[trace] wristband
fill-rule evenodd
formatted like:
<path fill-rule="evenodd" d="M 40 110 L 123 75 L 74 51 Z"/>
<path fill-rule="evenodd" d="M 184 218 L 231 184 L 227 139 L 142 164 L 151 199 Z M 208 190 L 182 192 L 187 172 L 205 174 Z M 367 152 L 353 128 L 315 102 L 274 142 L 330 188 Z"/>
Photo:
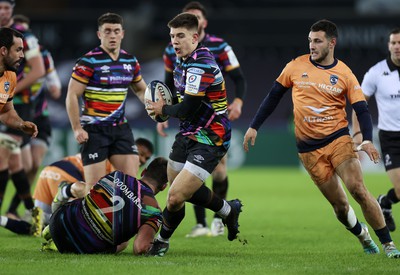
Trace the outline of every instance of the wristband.
<path fill-rule="evenodd" d="M 361 151 L 362 150 L 362 146 L 366 144 L 372 143 L 372 142 L 368 140 L 364 140 L 360 145 L 358 145 L 356 149 L 358 150 L 356 151 Z"/>

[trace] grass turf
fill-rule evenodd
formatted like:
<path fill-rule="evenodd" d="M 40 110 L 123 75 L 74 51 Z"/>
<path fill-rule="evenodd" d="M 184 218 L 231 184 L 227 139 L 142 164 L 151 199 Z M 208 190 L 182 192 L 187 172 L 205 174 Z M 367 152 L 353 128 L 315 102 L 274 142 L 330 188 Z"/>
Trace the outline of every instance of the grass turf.
<path fill-rule="evenodd" d="M 244 168 L 229 172 L 230 188 L 228 194 L 230 198 L 240 198 L 244 205 L 240 220 L 240 230 L 239 239 L 229 243 L 225 236 L 216 237 L 184 238 L 194 224 L 194 217 L 191 204 L 186 204 L 186 217 L 172 238 L 169 252 L 162 258 L 133 257 L 131 245 L 119 255 L 65 255 L 49 252 L 40 252 L 41 238 L 19 236 L 0 227 L 0 274 L 161 274 L 329 274 L 366 274 L 395 273 L 399 272 L 399 261 L 395 259 L 387 259 L 383 253 L 376 255 L 365 255 L 357 239 L 344 228 L 336 219 L 330 206 L 313 184 L 306 173 L 295 169 L 263 168 Z M 366 174 L 365 178 L 366 184 L 374 197 L 387 191 L 391 185 L 385 174 Z M 360 221 L 365 221 L 357 204 L 350 199 Z M 165 205 L 166 191 L 158 195 L 161 206 Z M 400 245 L 399 231 L 391 234 L 395 242 Z M 7 206 L 13 189 L 9 185 L 5 205 Z M 400 216 L 395 205 L 394 216 L 397 221 Z M 212 221 L 212 212 L 207 212 L 208 222 Z M 369 229 L 374 240 L 379 243 L 371 228 Z"/>

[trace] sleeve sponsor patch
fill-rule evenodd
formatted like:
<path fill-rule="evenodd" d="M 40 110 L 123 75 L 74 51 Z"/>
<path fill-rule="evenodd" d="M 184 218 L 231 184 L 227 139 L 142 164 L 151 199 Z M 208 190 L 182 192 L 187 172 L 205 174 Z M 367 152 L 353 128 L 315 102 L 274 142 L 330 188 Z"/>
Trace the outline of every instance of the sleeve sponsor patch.
<path fill-rule="evenodd" d="M 190 72 L 191 68 L 190 70 L 189 68 L 186 80 L 186 86 L 185 91 L 193 94 L 197 94 L 199 91 L 200 86 L 201 82 L 201 75 L 197 74 L 194 74 Z M 193 69 L 195 69 L 194 67 Z"/>

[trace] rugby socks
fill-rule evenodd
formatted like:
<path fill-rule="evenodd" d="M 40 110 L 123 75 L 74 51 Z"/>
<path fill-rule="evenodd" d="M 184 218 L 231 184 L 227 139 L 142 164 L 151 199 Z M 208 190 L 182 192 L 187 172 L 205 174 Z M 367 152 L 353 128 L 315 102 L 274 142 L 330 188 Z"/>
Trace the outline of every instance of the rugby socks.
<path fill-rule="evenodd" d="M 0 226 L 4 227 L 13 232 L 19 234 L 27 235 L 31 235 L 31 224 L 22 220 L 17 220 L 9 219 L 6 217 L 5 216 L 1 216 L 0 219 Z"/>
<path fill-rule="evenodd" d="M 361 224 L 360 224 L 358 220 L 357 221 L 354 227 L 350 228 L 347 228 L 347 230 L 348 230 L 353 234 L 358 237 L 363 233 L 362 230 Z"/>
<path fill-rule="evenodd" d="M 194 210 L 196 219 L 196 223 L 198 224 L 202 224 L 204 226 L 202 227 L 207 227 L 206 216 L 206 211 L 204 207 L 196 205 L 193 205 Z"/>
<path fill-rule="evenodd" d="M 0 171 L 0 211 L 1 209 L 2 203 L 4 196 L 7 184 L 9 177 L 8 169 L 7 169 L 3 171 Z"/>
<path fill-rule="evenodd" d="M 72 184 L 67 184 L 67 185 L 63 187 L 61 191 L 62 197 L 66 200 L 68 200 L 70 198 L 75 198 L 72 193 L 71 190 Z"/>
<path fill-rule="evenodd" d="M 383 208 L 390 209 L 392 208 L 392 204 L 398 203 L 399 201 L 399 200 L 396 195 L 394 188 L 393 188 L 389 190 L 386 196 L 383 197 L 381 201 L 381 205 Z"/>
<path fill-rule="evenodd" d="M 167 209 L 167 206 L 163 211 L 163 222 L 158 239 L 164 242 L 168 242 L 168 240 L 172 235 L 183 219 L 185 215 L 185 206 L 184 206 L 176 212 L 172 212 Z"/>
<path fill-rule="evenodd" d="M 391 238 L 389 230 L 387 226 L 386 226 L 383 228 L 378 230 L 374 230 L 382 245 L 383 244 L 384 244 L 392 242 L 392 238 Z"/>
<path fill-rule="evenodd" d="M 212 189 L 215 194 L 220 198 L 222 199 L 226 199 L 227 195 L 228 187 L 228 178 L 227 176 L 224 180 L 220 181 L 213 180 L 212 185 Z M 216 212 L 214 215 L 214 218 L 221 218 Z"/>
<path fill-rule="evenodd" d="M 224 203 L 224 201 L 218 197 L 214 195 L 214 193 L 207 187 L 203 184 L 193 195 L 188 201 L 189 202 L 196 205 L 202 206 L 215 212 L 217 212 L 223 207 Z"/>
<path fill-rule="evenodd" d="M 29 181 L 26 174 L 24 170 L 23 169 L 11 175 L 11 178 L 13 182 L 18 195 L 20 198 L 24 203 L 26 209 L 30 210 L 34 208 L 34 204 L 30 191 L 30 186 Z"/>
<path fill-rule="evenodd" d="M 10 204 L 9 208 L 7 212 L 10 213 L 16 214 L 17 213 L 17 209 L 21 201 L 21 200 L 18 195 L 19 194 L 15 194 Z"/>

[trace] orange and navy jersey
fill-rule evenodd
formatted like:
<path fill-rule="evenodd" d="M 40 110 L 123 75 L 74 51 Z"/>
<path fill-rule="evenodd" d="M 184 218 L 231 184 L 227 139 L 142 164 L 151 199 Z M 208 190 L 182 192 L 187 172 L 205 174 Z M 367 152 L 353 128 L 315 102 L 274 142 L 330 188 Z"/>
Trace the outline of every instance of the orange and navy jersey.
<path fill-rule="evenodd" d="M 325 144 L 330 140 L 344 134 L 348 134 L 348 126 L 347 115 L 345 110 L 346 104 L 346 99 L 352 104 L 361 101 L 365 101 L 361 88 L 358 81 L 350 69 L 343 62 L 336 60 L 331 66 L 321 66 L 311 61 L 309 54 L 298 57 L 288 63 L 276 81 L 286 88 L 292 88 L 292 96 L 294 112 L 295 132 L 297 140 L 297 145 L 300 152 L 304 152 L 319 145 Z"/>
<path fill-rule="evenodd" d="M 72 72 L 72 78 L 86 85 L 83 97 L 83 101 L 81 121 L 82 125 L 90 124 L 109 125 L 115 125 L 127 122 L 125 115 L 125 110 L 126 98 L 129 86 L 133 83 L 139 82 L 142 78 L 140 65 L 137 59 L 133 56 L 121 49 L 119 55 L 118 59 L 114 61 L 101 47 L 97 47 L 78 60 Z"/>
<path fill-rule="evenodd" d="M 1 77 L 0 78 L 0 110 L 2 109 L 5 104 L 9 101 L 13 100 L 13 97 L 15 92 L 16 86 L 16 82 L 17 80 L 15 72 L 9 71 L 5 71 Z"/>
<path fill-rule="evenodd" d="M 69 183 L 73 183 L 79 181 L 84 181 L 83 170 L 83 166 L 80 157 L 75 156 L 71 156 L 63 159 L 63 160 L 55 162 L 44 168 L 39 175 L 35 188 L 33 198 L 46 204 L 51 205 L 52 202 L 57 193 L 59 184 L 64 181 Z"/>

